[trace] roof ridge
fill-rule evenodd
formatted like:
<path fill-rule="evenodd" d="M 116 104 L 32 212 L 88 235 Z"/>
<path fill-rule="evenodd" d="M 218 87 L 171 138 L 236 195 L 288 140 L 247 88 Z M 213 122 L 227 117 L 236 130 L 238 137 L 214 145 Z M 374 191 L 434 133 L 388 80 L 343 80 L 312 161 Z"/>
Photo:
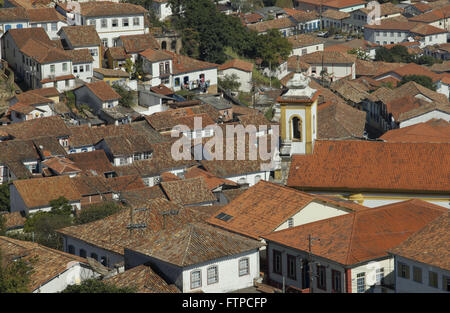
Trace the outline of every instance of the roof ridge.
<path fill-rule="evenodd" d="M 182 259 L 181 264 L 184 264 L 186 258 L 190 245 L 192 237 L 193 227 L 194 227 L 192 223 L 189 223 L 188 226 L 189 228 L 188 241 L 186 245 L 186 248 L 183 254 L 183 258 Z"/>
<path fill-rule="evenodd" d="M 350 240 L 349 241 L 348 248 L 346 256 L 346 263 L 349 264 L 350 262 L 350 255 L 352 250 L 353 236 L 354 238 L 356 219 L 356 214 L 353 214 L 353 220 L 351 228 Z"/>

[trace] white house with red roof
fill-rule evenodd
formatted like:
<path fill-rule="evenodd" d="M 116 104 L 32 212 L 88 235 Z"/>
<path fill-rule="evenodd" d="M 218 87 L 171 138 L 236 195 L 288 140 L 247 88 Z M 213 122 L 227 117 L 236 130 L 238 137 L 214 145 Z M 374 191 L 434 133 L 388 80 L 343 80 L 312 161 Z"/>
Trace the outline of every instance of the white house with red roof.
<path fill-rule="evenodd" d="M 104 81 L 98 81 L 91 83 L 86 83 L 85 85 L 81 86 L 74 90 L 75 98 L 77 104 L 80 105 L 85 104 L 94 110 L 95 114 L 99 114 L 102 109 L 117 107 L 119 103 L 119 100 L 121 97 L 115 90 Z"/>
<path fill-rule="evenodd" d="M 250 92 L 252 88 L 252 75 L 254 64 L 249 62 L 237 59 L 233 59 L 219 66 L 219 72 L 218 76 L 223 78 L 227 76 L 237 75 L 237 80 L 240 84 L 239 90 L 245 92 Z"/>

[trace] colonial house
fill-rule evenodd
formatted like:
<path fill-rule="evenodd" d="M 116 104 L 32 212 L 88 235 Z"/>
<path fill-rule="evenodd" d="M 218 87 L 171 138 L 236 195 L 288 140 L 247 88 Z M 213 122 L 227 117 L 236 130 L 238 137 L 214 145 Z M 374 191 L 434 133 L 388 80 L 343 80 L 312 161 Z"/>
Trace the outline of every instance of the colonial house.
<path fill-rule="evenodd" d="M 237 59 L 233 59 L 228 61 L 221 65 L 218 69 L 218 77 L 221 78 L 227 77 L 232 77 L 232 75 L 237 75 L 237 80 L 240 84 L 239 91 L 247 92 L 251 91 L 253 86 L 252 83 L 252 75 L 254 64 L 249 62 Z"/>
<path fill-rule="evenodd" d="M 146 160 L 151 158 L 153 149 L 150 141 L 144 134 L 135 134 L 132 136 L 127 136 L 109 136 L 102 139 L 95 145 L 95 150 L 104 150 L 109 159 L 113 165 L 118 166 L 127 165 L 132 163 L 137 160 Z"/>
<path fill-rule="evenodd" d="M 72 74 L 77 78 L 85 82 L 89 82 L 93 81 L 93 70 L 95 61 L 89 49 L 79 49 L 77 50 L 66 50 L 65 52 L 71 56 L 72 64 Z"/>
<path fill-rule="evenodd" d="M 321 28 L 320 18 L 318 13 L 314 11 L 303 11 L 289 8 L 285 8 L 285 10 L 291 20 L 296 26 L 295 34 L 302 33 L 307 33 L 315 31 Z"/>
<path fill-rule="evenodd" d="M 68 90 L 74 87 L 75 78 L 72 74 L 72 60 L 70 55 L 60 48 L 56 47 L 42 28 L 28 28 L 24 29 L 9 29 L 2 38 L 3 44 L 3 54 L 4 58 L 15 71 L 16 75 L 26 83 L 31 89 L 35 89 L 49 87 L 55 87 L 60 91 Z"/>
<path fill-rule="evenodd" d="M 93 75 L 97 80 L 101 80 L 105 82 L 109 85 L 111 85 L 118 82 L 121 83 L 125 83 L 125 84 L 129 82 L 130 74 L 125 71 L 121 70 L 117 70 L 105 68 L 94 68 L 93 73 L 95 74 Z"/>
<path fill-rule="evenodd" d="M 79 87 L 74 90 L 76 104 L 79 105 L 86 104 L 93 110 L 95 114 L 99 114 L 102 109 L 110 108 L 118 106 L 121 96 L 110 86 L 106 82 L 102 81 L 95 81 L 97 82 L 87 83 Z"/>
<path fill-rule="evenodd" d="M 444 44 L 440 44 L 431 46 L 426 46 L 424 49 L 424 53 L 435 58 L 443 60 L 450 60 L 450 43 L 442 43 Z M 438 67 L 442 64 L 437 63 L 434 67 Z"/>
<path fill-rule="evenodd" d="M 327 29 L 333 29 L 338 30 L 347 31 L 351 28 L 350 24 L 347 20 L 354 14 L 352 13 L 345 12 L 334 10 L 328 9 L 330 10 L 325 10 L 322 14 L 322 27 L 320 28 Z M 359 10 L 357 10 L 353 12 L 357 12 Z"/>
<path fill-rule="evenodd" d="M 29 140 L 10 140 L 6 141 L 0 142 L 0 183 L 2 184 L 20 178 L 29 178 L 39 174 L 40 170 L 39 168 L 40 158 L 39 154 L 34 145 L 33 141 Z"/>
<path fill-rule="evenodd" d="M 150 82 L 151 86 L 156 86 L 162 83 L 176 92 L 183 89 L 190 90 L 196 90 L 205 93 L 217 93 L 217 73 L 218 65 L 194 59 L 187 56 L 177 54 L 166 50 L 162 51 L 149 48 L 139 54 L 143 61 L 143 69 L 145 74 L 148 74 L 147 78 Z"/>
<path fill-rule="evenodd" d="M 433 119 L 442 119 L 450 122 L 450 104 L 443 104 L 432 102 L 432 103 L 421 106 L 415 109 L 400 114 L 398 118 L 399 126 L 401 128 L 406 127 L 420 123 L 429 121 Z"/>
<path fill-rule="evenodd" d="M 126 55 L 130 57 L 133 62 L 137 61 L 139 53 L 147 49 L 151 48 L 156 50 L 161 49 L 160 45 L 152 34 L 141 34 L 139 35 L 126 35 L 120 36 L 118 42 L 118 46 L 123 47 Z M 176 41 L 175 44 L 176 47 Z"/>
<path fill-rule="evenodd" d="M 21 180 L 15 180 L 10 186 L 10 194 L 11 212 L 23 211 L 27 214 L 42 211 L 50 211 L 51 209 L 50 202 L 64 196 L 75 211 L 81 208 L 80 202 L 81 196 L 70 177 L 65 175 L 62 176 L 57 176 L 41 178 L 36 178 Z"/>
<path fill-rule="evenodd" d="M 368 16 L 373 12 L 371 17 L 372 19 L 372 24 L 374 24 L 388 18 L 399 17 L 404 10 L 389 2 L 379 4 L 379 16 L 377 15 L 378 13 L 374 7 L 370 8 L 366 7 L 355 10 L 351 12 L 345 22 L 349 27 L 349 29 L 360 32 L 362 32 L 366 24 L 368 24 Z"/>
<path fill-rule="evenodd" d="M 93 62 L 92 66 L 95 68 L 101 67 L 102 63 L 101 41 L 94 26 L 76 26 L 72 25 L 74 26 L 62 27 L 58 32 L 58 34 L 61 39 L 62 44 L 65 50 L 75 50 L 77 53 L 79 49 L 80 50 L 88 49 L 90 54 L 93 58 Z"/>
<path fill-rule="evenodd" d="M 300 60 L 311 65 L 312 76 L 318 78 L 322 78 L 322 71 L 325 71 L 324 78 L 331 81 L 335 81 L 345 77 L 348 77 L 352 79 L 356 79 L 355 58 L 350 55 L 342 53 L 335 51 L 319 51 L 312 53 L 303 55 Z"/>
<path fill-rule="evenodd" d="M 435 27 L 444 29 L 450 32 L 450 5 L 448 5 L 443 7 L 434 9 L 425 13 L 409 18 L 409 21 L 416 22 L 424 23 Z"/>
<path fill-rule="evenodd" d="M 296 55 L 300 56 L 311 53 L 324 50 L 324 41 L 314 36 L 305 34 L 299 34 L 287 38 L 290 43 L 292 44 L 293 48 L 292 52 L 291 52 L 290 56 Z"/>
<path fill-rule="evenodd" d="M 46 97 L 40 95 L 31 91 L 15 95 L 12 99 L 9 100 L 9 108 L 11 123 L 21 122 L 32 119 L 46 117 L 55 115 L 54 105 L 54 101 Z"/>
<path fill-rule="evenodd" d="M 123 47 L 118 46 L 116 47 L 108 47 L 105 53 L 105 60 L 106 58 L 108 68 L 111 69 L 117 70 L 118 69 L 126 69 L 127 60 L 131 60 L 131 56 L 127 55 Z"/>
<path fill-rule="evenodd" d="M 446 43 L 447 41 L 447 30 L 426 24 L 415 22 L 406 22 L 389 19 L 381 22 L 379 25 L 374 24 L 370 25 L 366 24 L 364 27 L 364 39 L 373 43 L 381 45 L 400 43 L 404 41 L 411 41 L 417 37 L 417 40 L 421 42 L 421 48 L 431 45 Z"/>
<path fill-rule="evenodd" d="M 186 223 L 200 221 L 198 215 L 192 209 L 186 208 L 162 198 L 156 199 L 149 199 L 144 206 L 131 206 L 128 210 L 123 210 L 105 218 L 86 224 L 71 226 L 57 230 L 62 235 L 64 242 L 64 251 L 75 255 L 88 256 L 96 260 L 111 269 L 124 267 L 124 249 L 131 247 L 136 246 L 136 243 L 147 237 L 162 230 L 171 231 Z M 109 240 L 103 240 L 106 233 Z"/>
<path fill-rule="evenodd" d="M 316 0 L 294 0 L 294 4 L 297 9 L 308 11 L 309 10 L 314 10 L 318 12 L 321 10 L 321 6 L 325 10 L 331 9 L 340 11 L 345 12 L 351 12 L 358 9 L 365 7 L 367 3 L 362 0 L 325 0 L 321 2 L 317 2 Z"/>
<path fill-rule="evenodd" d="M 169 284 L 174 284 L 181 292 L 231 292 L 253 286 L 255 280 L 260 280 L 259 248 L 263 245 L 255 240 L 246 238 L 202 223 L 189 223 L 175 230 L 164 230 L 147 237 L 132 245 L 127 245 L 125 252 L 125 268 L 131 268 L 148 262 L 165 277 Z M 162 245 L 157 243 L 161 240 L 168 244 Z M 207 253 L 197 253 L 200 251 L 207 251 Z"/>
<path fill-rule="evenodd" d="M 356 212 L 326 219 L 275 232 L 262 236 L 267 242 L 268 275 L 273 284 L 280 286 L 284 281 L 287 286 L 295 290 L 309 289 L 311 293 L 394 293 L 395 274 L 394 267 L 394 259 L 386 251 L 397 245 L 429 223 L 447 211 L 447 209 L 419 200 L 411 200 Z"/>
<path fill-rule="evenodd" d="M 449 208 L 449 182 L 447 176 L 449 169 L 436 164 L 448 164 L 450 144 L 436 143 L 398 143 L 363 141 L 335 141 L 319 140 L 315 143 L 313 155 L 294 155 L 292 161 L 287 182 L 288 186 L 314 193 L 339 197 L 344 199 L 353 200 L 365 206 L 372 207 L 389 204 L 408 199 L 421 199 L 444 207 Z M 331 175 L 336 168 L 340 168 L 338 177 Z M 360 155 L 359 159 L 353 156 Z"/>
<path fill-rule="evenodd" d="M 78 284 L 87 279 L 94 278 L 98 276 L 90 266 L 85 258 L 76 256 L 32 242 L 19 240 L 8 237 L 0 236 L 0 249 L 5 262 L 13 262 L 19 260 L 27 262 L 33 262 L 32 265 L 33 270 L 30 274 L 30 279 L 27 286 L 32 293 L 59 293 L 71 285 Z"/>
<path fill-rule="evenodd" d="M 283 18 L 279 18 L 265 21 L 253 24 L 245 25 L 251 30 L 256 31 L 259 35 L 266 34 L 270 30 L 274 29 L 279 30 L 283 37 L 291 36 L 294 35 L 297 28 L 297 24 L 288 17 Z"/>
<path fill-rule="evenodd" d="M 120 36 L 125 35 L 133 35 L 144 34 L 148 32 L 148 27 L 145 26 L 144 17 L 147 11 L 141 6 L 128 3 L 119 3 L 108 1 L 102 1 L 98 2 L 83 2 L 79 3 L 79 8 L 73 11 L 74 8 L 65 3 L 58 3 L 55 9 L 69 18 L 74 25 L 94 25 L 104 47 L 110 47 L 117 46 L 118 41 Z"/>
<path fill-rule="evenodd" d="M 260 181 L 259 183 L 243 191 L 229 203 L 216 212 L 215 215 L 207 219 L 207 222 L 220 228 L 251 238 L 264 241 L 262 237 L 267 234 L 305 224 L 329 218 L 348 214 L 354 212 L 369 209 L 350 201 L 341 201 L 337 198 L 320 196 L 303 192 L 266 181 Z"/>
<path fill-rule="evenodd" d="M 448 243 L 450 239 L 448 228 L 450 220 L 450 214 L 446 212 L 415 233 L 397 246 L 388 251 L 394 259 L 395 265 L 395 284 L 397 293 L 446 293 L 450 292 L 450 273 L 449 258 Z"/>

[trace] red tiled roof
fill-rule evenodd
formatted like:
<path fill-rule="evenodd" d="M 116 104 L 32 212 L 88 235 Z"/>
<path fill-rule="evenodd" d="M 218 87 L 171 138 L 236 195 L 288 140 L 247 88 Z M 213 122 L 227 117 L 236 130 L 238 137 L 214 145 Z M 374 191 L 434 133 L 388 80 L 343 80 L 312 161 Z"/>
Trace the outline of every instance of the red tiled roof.
<path fill-rule="evenodd" d="M 271 233 L 281 225 L 288 219 L 312 202 L 327 203 L 339 207 L 343 210 L 349 212 L 368 209 L 367 208 L 347 201 L 337 201 L 331 198 L 310 194 L 290 188 L 264 181 L 260 181 L 239 195 L 231 202 L 222 208 L 218 213 L 222 212 L 233 217 L 226 222 L 213 216 L 206 221 L 216 226 L 257 239 L 264 235 Z"/>
<path fill-rule="evenodd" d="M 113 88 L 104 81 L 96 81 L 98 82 L 86 83 L 84 86 L 86 87 L 94 93 L 101 101 L 105 101 L 116 100 L 120 99 L 121 97 Z"/>
<path fill-rule="evenodd" d="M 321 239 L 315 243 L 312 250 L 313 254 L 339 263 L 343 265 L 354 265 L 374 259 L 388 256 L 386 251 L 397 245 L 438 217 L 445 213 L 448 209 L 420 200 L 410 200 L 396 203 L 339 216 L 279 231 L 263 236 L 264 239 L 303 251 L 308 251 L 308 235 Z"/>
<path fill-rule="evenodd" d="M 233 59 L 219 66 L 218 70 L 225 70 L 231 68 L 239 69 L 244 71 L 247 72 L 252 72 L 254 67 L 253 63 L 248 62 L 238 59 Z"/>
<path fill-rule="evenodd" d="M 446 143 L 450 143 L 450 122 L 440 119 L 440 120 L 433 119 L 427 122 L 420 123 L 405 127 L 397 129 L 390 130 L 381 136 L 380 139 L 390 142 L 413 142 Z"/>
<path fill-rule="evenodd" d="M 293 155 L 287 185 L 305 190 L 345 190 L 353 192 L 360 191 L 370 191 L 396 193 L 450 193 L 450 144 L 422 143 L 397 143 L 358 141 L 320 141 L 315 142 L 313 155 Z"/>

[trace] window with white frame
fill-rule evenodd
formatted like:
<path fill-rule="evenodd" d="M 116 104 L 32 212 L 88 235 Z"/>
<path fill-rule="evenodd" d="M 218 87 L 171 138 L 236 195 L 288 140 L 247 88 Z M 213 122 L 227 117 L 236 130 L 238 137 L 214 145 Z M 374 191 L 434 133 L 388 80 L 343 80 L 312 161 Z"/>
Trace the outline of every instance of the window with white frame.
<path fill-rule="evenodd" d="M 191 272 L 191 289 L 193 289 L 201 287 L 201 272 L 200 270 L 196 270 Z"/>
<path fill-rule="evenodd" d="M 84 66 L 82 65 L 80 65 L 79 68 L 80 73 L 84 72 Z"/>
<path fill-rule="evenodd" d="M 57 23 L 51 23 L 51 29 L 52 31 L 56 31 L 57 29 Z"/>
<path fill-rule="evenodd" d="M 89 19 L 89 25 L 97 26 L 96 25 L 96 20 L 95 19 L 91 19 L 90 21 Z"/>
<path fill-rule="evenodd" d="M 68 64 L 67 63 L 63 63 L 62 65 L 62 69 L 64 72 L 67 71 L 68 67 Z"/>
<path fill-rule="evenodd" d="M 55 65 L 50 65 L 50 71 L 51 73 L 55 73 Z"/>
<path fill-rule="evenodd" d="M 118 19 L 113 19 L 112 22 L 112 27 L 118 27 Z"/>
<path fill-rule="evenodd" d="M 86 72 L 90 71 L 90 66 L 89 65 L 85 65 L 85 68 Z"/>
<path fill-rule="evenodd" d="M 249 258 L 243 258 L 239 260 L 239 276 L 249 275 Z"/>
<path fill-rule="evenodd" d="M 124 27 L 128 27 L 129 25 L 129 19 L 127 18 L 123 18 L 122 21 L 122 26 Z"/>
<path fill-rule="evenodd" d="M 218 267 L 219 266 L 215 265 L 210 267 L 207 269 L 207 283 L 208 285 L 213 284 L 218 282 Z"/>
<path fill-rule="evenodd" d="M 365 272 L 362 272 L 357 274 L 357 292 L 360 293 L 364 293 L 365 289 Z"/>
<path fill-rule="evenodd" d="M 135 17 L 134 19 L 133 17 L 133 25 L 135 26 L 139 26 L 140 25 L 140 21 L 139 17 Z"/>
<path fill-rule="evenodd" d="M 108 47 L 108 40 L 109 39 L 105 38 L 103 40 L 102 38 L 102 43 L 104 47 Z"/>
<path fill-rule="evenodd" d="M 127 158 L 126 158 L 122 157 L 124 158 L 119 158 L 119 163 L 120 165 L 124 165 L 127 164 Z"/>
<path fill-rule="evenodd" d="M 78 66 L 73 66 L 73 71 L 74 73 L 78 73 Z"/>
<path fill-rule="evenodd" d="M 93 56 L 97 56 L 98 54 L 98 50 L 95 48 L 91 49 L 89 49 L 89 51 L 92 57 Z"/>
<path fill-rule="evenodd" d="M 107 28 L 107 19 L 101 19 L 101 28 Z"/>

